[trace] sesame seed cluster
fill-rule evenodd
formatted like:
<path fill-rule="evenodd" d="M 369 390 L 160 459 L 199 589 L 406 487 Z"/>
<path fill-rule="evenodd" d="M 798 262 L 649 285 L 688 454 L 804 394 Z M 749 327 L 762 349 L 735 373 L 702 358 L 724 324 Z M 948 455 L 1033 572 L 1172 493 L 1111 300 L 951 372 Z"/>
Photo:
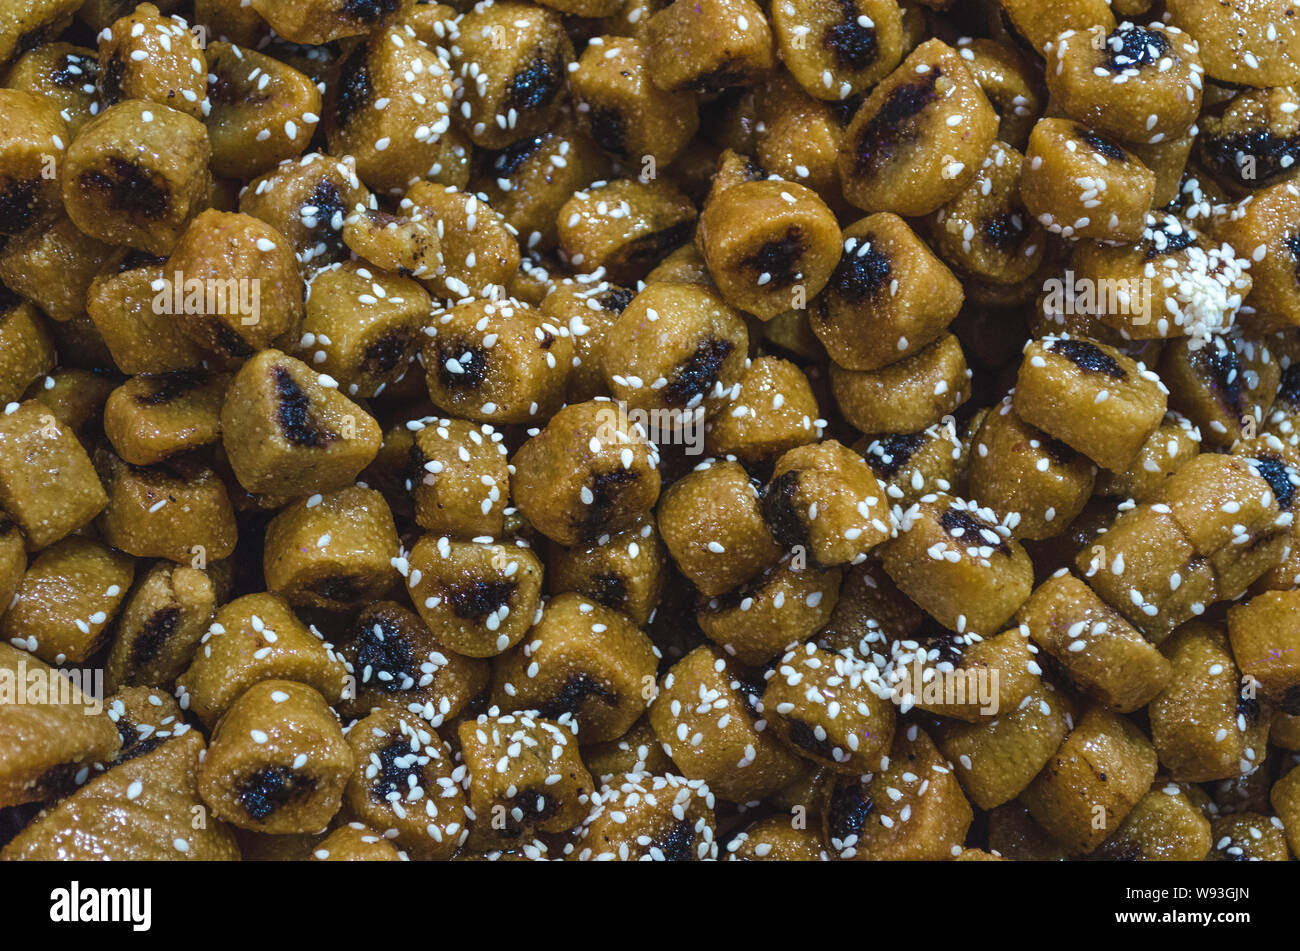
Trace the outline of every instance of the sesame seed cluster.
<path fill-rule="evenodd" d="M 1300 852 L 1300 73 L 1300 4 L 1282 0 L 159 0 L 0 0 L 0 858 L 199 860 L 1285 860 Z"/>

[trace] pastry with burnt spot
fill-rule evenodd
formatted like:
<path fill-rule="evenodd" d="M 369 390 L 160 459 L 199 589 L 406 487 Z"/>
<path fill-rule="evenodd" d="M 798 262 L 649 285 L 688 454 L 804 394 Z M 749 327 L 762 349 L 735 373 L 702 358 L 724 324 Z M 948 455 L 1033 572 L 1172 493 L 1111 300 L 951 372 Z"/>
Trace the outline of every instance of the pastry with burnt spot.
<path fill-rule="evenodd" d="M 1022 420 L 1082 453 L 1103 468 L 1123 470 L 1131 463 L 1164 417 L 1167 403 L 1167 389 L 1156 374 L 1119 351 L 1099 342 L 1064 335 L 1044 337 L 1026 344 L 1011 405 Z"/>
<path fill-rule="evenodd" d="M 454 762 L 450 749 L 430 724 L 414 715 L 390 710 L 379 710 L 354 723 L 346 734 L 356 762 L 344 793 L 349 812 L 417 860 L 448 860 L 468 837 L 470 814 L 460 780 L 465 769 Z"/>
<path fill-rule="evenodd" d="M 206 808 L 199 795 L 197 780 L 206 746 L 200 731 L 181 725 L 166 743 L 101 775 L 39 817 L 6 846 L 0 856 L 7 860 L 231 861 L 240 859 L 240 851 L 230 828 L 214 816 L 196 824 L 194 811 Z"/>
<path fill-rule="evenodd" d="M 169 694 L 148 686 L 126 686 L 114 691 L 104 699 L 106 712 L 117 728 L 122 739 L 122 746 L 108 767 L 115 766 L 149 752 L 174 735 L 181 735 L 190 728 L 185 722 L 185 717 L 175 699 Z"/>
<path fill-rule="evenodd" d="M 975 177 L 997 134 L 997 114 L 958 53 L 939 39 L 929 39 L 914 50 L 892 73 L 876 86 L 855 113 L 845 132 L 838 159 L 845 199 L 868 212 L 887 211 L 907 217 L 929 214 L 964 191 Z"/>
<path fill-rule="evenodd" d="M 619 738 L 636 722 L 654 696 L 659 652 L 643 631 L 626 616 L 571 592 L 558 595 L 546 603 L 526 642 L 494 660 L 492 702 L 504 710 L 536 710 L 540 715 L 552 719 L 570 715 L 584 742 L 603 742 Z"/>
<path fill-rule="evenodd" d="M 911 505 L 926 494 L 937 491 L 950 492 L 957 491 L 963 479 L 967 453 L 963 436 L 974 427 L 979 417 L 979 413 L 960 430 L 954 418 L 951 426 L 944 423 L 929 426 L 919 432 L 890 434 L 875 438 L 865 437 L 853 444 L 854 451 L 865 458 L 882 486 L 891 504 Z"/>
<path fill-rule="evenodd" d="M 834 215 L 818 195 L 808 187 L 792 182 L 764 180 L 741 182 L 709 197 L 700 218 L 696 239 L 716 286 L 731 305 L 766 320 L 812 299 L 825 287 L 840 256 L 840 234 Z"/>
<path fill-rule="evenodd" d="M 898 729 L 887 757 L 882 757 L 877 770 L 862 776 L 841 776 L 827 789 L 823 813 L 823 835 L 832 856 L 842 860 L 948 860 L 960 853 L 974 815 L 950 765 L 927 734 L 913 723 Z"/>
<path fill-rule="evenodd" d="M 649 43 L 628 37 L 601 36 L 592 38 L 570 76 L 571 88 L 580 105 L 579 110 L 597 144 L 612 155 L 635 162 L 644 162 L 646 155 L 665 167 L 677 157 L 698 129 L 699 121 L 694 92 L 687 90 L 668 92 L 656 85 L 648 65 L 650 54 Z"/>
<path fill-rule="evenodd" d="M 621 531 L 600 534 L 590 542 L 567 547 L 552 543 L 548 551 L 546 577 L 548 591 L 553 595 L 569 591 L 578 593 L 600 605 L 625 615 L 642 627 L 648 623 L 660 602 L 666 578 L 667 554 L 652 516 L 648 516 L 639 523 Z"/>
<path fill-rule="evenodd" d="M 1234 194 L 1243 194 L 1294 179 L 1296 172 L 1296 161 L 1300 156 L 1300 119 L 1295 116 L 1300 104 L 1295 92 L 1287 87 L 1259 89 L 1244 88 L 1234 96 L 1221 115 L 1207 115 L 1197 122 L 1203 130 L 1197 144 L 1197 155 L 1207 171 Z"/>
<path fill-rule="evenodd" d="M 888 212 L 861 219 L 844 229 L 842 247 L 828 285 L 809 310 L 810 324 L 835 364 L 849 371 L 876 370 L 917 353 L 942 335 L 962 306 L 964 293 L 956 277 L 901 218 Z"/>
<path fill-rule="evenodd" d="M 164 270 L 168 283 L 154 300 L 154 307 L 171 314 L 184 333 L 207 350 L 234 364 L 267 347 L 291 345 L 296 339 L 303 319 L 303 285 L 294 251 L 287 239 L 265 222 L 250 215 L 208 209 L 193 220 L 178 241 Z"/>
<path fill-rule="evenodd" d="M 768 719 L 768 726 L 799 754 L 838 773 L 860 775 L 879 768 L 881 755 L 891 747 L 895 726 L 895 707 L 880 685 L 878 670 L 848 649 L 834 653 L 809 643 L 799 645 L 783 655 L 769 674 L 761 701 L 761 711 Z"/>
<path fill-rule="evenodd" d="M 552 415 L 563 403 L 573 359 L 573 347 L 567 328 L 550 323 L 545 314 L 522 302 L 509 297 L 500 299 L 480 298 L 452 306 L 426 320 L 421 354 L 429 395 L 434 405 L 450 415 L 493 424 L 529 422 Z"/>
<path fill-rule="evenodd" d="M 335 40 L 365 35 L 384 23 L 396 18 L 413 6 L 413 0 L 250 0 L 252 6 L 279 35 L 295 43 L 307 45 L 323 45 Z"/>
<path fill-rule="evenodd" d="M 1135 242 L 1141 237 L 1152 202 L 1155 186 L 1155 176 L 1135 155 L 1110 138 L 1068 119 L 1044 118 L 1035 125 L 1027 146 L 1021 179 L 1021 194 L 1026 208 L 1047 231 L 1068 238 L 1087 238 L 1115 242 Z"/>
<path fill-rule="evenodd" d="M 187 667 L 199 642 L 214 616 L 218 598 L 217 586 L 206 571 L 161 560 L 144 571 L 127 596 L 118 615 L 113 643 L 105 667 L 106 689 L 155 684 L 171 684 Z"/>
<path fill-rule="evenodd" d="M 1075 297 L 1073 305 L 1076 310 L 1082 305 L 1109 327 L 1136 341 L 1190 336 L 1199 348 L 1210 334 L 1226 332 L 1251 289 L 1250 264 L 1242 252 L 1209 237 L 1188 221 L 1167 213 L 1150 214 L 1140 240 L 1130 246 L 1081 241 L 1075 248 L 1069 263 L 1075 275 L 1074 288 L 1092 292 L 1092 299 Z"/>
<path fill-rule="evenodd" d="M 772 32 L 763 10 L 750 0 L 675 0 L 652 16 L 645 28 L 645 40 L 649 45 L 648 69 L 653 82 L 668 91 L 691 90 L 700 93 L 714 93 L 729 87 L 749 84 L 772 67 L 774 61 Z"/>
<path fill-rule="evenodd" d="M 561 832 L 575 827 L 586 813 L 596 785 L 580 759 L 576 729 L 567 715 L 554 720 L 531 711 L 503 714 L 494 707 L 485 714 L 463 721 L 459 727 L 461 754 L 468 773 L 468 801 L 474 816 L 469 844 L 473 848 L 502 848 L 541 833 Z"/>
<path fill-rule="evenodd" d="M 377 209 L 357 209 L 344 220 L 343 241 L 358 257 L 382 272 L 391 271 L 402 277 L 428 277 L 438 272 L 444 265 L 437 220 L 429 217 L 420 209 L 411 207 L 408 214 L 395 214 Z"/>
<path fill-rule="evenodd" d="M 336 157 L 314 151 L 297 158 L 290 158 L 249 183 L 239 196 L 239 211 L 265 221 L 288 240 L 302 265 L 318 266 L 349 258 L 342 234 L 345 220 L 359 207 L 363 210 L 377 208 L 377 202 L 357 175 L 355 160 L 348 156 Z"/>
<path fill-rule="evenodd" d="M 566 859 L 573 861 L 700 861 L 717 859 L 718 855 L 714 809 L 715 799 L 707 784 L 700 780 L 690 780 L 670 772 L 636 771 L 609 777 L 591 797 L 590 811 L 582 821 L 570 850 L 566 850 Z"/>
<path fill-rule="evenodd" d="M 207 103 L 207 65 L 205 51 L 197 35 L 182 17 L 162 17 L 158 7 L 150 3 L 141 3 L 131 12 L 117 19 L 99 35 L 98 65 L 99 85 L 103 107 L 112 106 L 129 99 L 146 100 L 173 108 L 197 119 L 203 119 Z"/>
<path fill-rule="evenodd" d="M 11 687 L 24 691 L 24 703 L 4 702 L 0 707 L 0 804 L 7 806 L 45 800 L 71 792 L 89 776 L 95 764 L 111 759 L 120 748 L 122 740 L 112 720 L 102 710 L 95 712 L 91 699 L 69 680 L 66 697 L 40 696 L 28 686 L 41 675 L 49 685 L 57 674 L 31 653 L 11 647 L 7 639 L 0 645 L 0 664 Z"/>
<path fill-rule="evenodd" d="M 211 186 L 210 147 L 205 128 L 198 120 L 168 106 L 144 100 L 129 99 L 104 110 L 84 125 L 68 146 L 60 177 L 64 205 L 70 218 L 85 233 L 109 244 L 123 244 L 156 255 L 170 254 L 190 221 L 208 205 Z"/>
<path fill-rule="evenodd" d="M 468 705 L 486 691 L 491 676 L 487 661 L 459 654 L 447 648 L 412 610 L 396 602 L 382 601 L 365 607 L 345 628 L 338 648 L 356 686 L 339 703 L 344 715 L 358 717 L 380 709 L 416 714 L 437 728 L 459 715 Z"/>
<path fill-rule="evenodd" d="M 92 116 L 92 104 L 98 102 L 98 61 L 96 49 L 65 42 L 45 42 L 23 53 L 11 64 L 5 81 L 6 87 L 42 95 L 54 103 L 65 120 L 72 135 Z"/>
<path fill-rule="evenodd" d="M 646 427 L 621 417 L 618 405 L 603 399 L 565 407 L 556 413 L 542 431 L 519 448 L 512 461 L 511 495 L 522 513 L 538 531 L 562 545 L 589 543 L 601 535 L 633 527 L 652 510 L 659 496 L 658 448 L 647 438 Z"/>
<path fill-rule="evenodd" d="M 987 636 L 996 632 L 1024 602 L 1032 589 L 1032 563 L 1004 520 L 976 502 L 938 493 L 926 496 L 901 514 L 897 537 L 881 547 L 881 558 L 886 571 L 899 587 L 945 627 L 960 634 L 970 631 Z"/>
<path fill-rule="evenodd" d="M 135 376 L 111 392 L 103 406 L 102 423 L 106 436 L 120 458 L 131 465 L 150 466 L 176 455 L 220 441 L 220 409 L 231 376 L 226 373 L 193 369 Z"/>
<path fill-rule="evenodd" d="M 697 216 L 695 205 L 690 198 L 664 177 L 642 179 L 638 177 L 595 182 L 574 193 L 559 209 L 555 219 L 560 258 L 578 273 L 599 273 L 618 283 L 631 284 L 642 278 L 666 255 L 690 239 Z"/>
<path fill-rule="evenodd" d="M 567 98 L 566 76 L 575 54 L 559 13 L 545 7 L 508 0 L 470 10 L 459 23 L 458 40 L 460 51 L 456 73 L 464 84 L 463 104 L 458 110 L 457 121 L 476 146 L 496 149 L 550 128 Z"/>
<path fill-rule="evenodd" d="M 932 221 L 938 252 L 946 261 L 977 280 L 998 285 L 1015 285 L 1030 278 L 1040 268 L 1048 242 L 1042 228 L 1025 209 L 1020 193 L 1024 156 L 1012 146 L 996 139 L 982 163 L 970 187 L 935 212 Z"/>
<path fill-rule="evenodd" d="M 0 118 L 8 131 L 0 155 L 0 165 L 5 179 L 0 190 L 0 238 L 6 243 L 11 238 L 42 228 L 55 220 L 60 210 L 60 184 L 68 169 L 61 160 L 72 139 L 57 106 L 43 95 L 16 89 L 1 89 L 0 94 Z M 50 161 L 58 162 L 52 175 L 46 174 L 50 169 Z"/>
<path fill-rule="evenodd" d="M 263 558 L 264 574 L 268 590 L 282 596 L 292 605 L 329 611 L 346 611 L 385 596 L 399 579 L 392 562 L 398 556 L 399 542 L 392 514 L 381 492 L 358 485 L 315 495 L 286 506 L 271 521 L 266 530 Z"/>
<path fill-rule="evenodd" d="M 700 285 L 660 282 L 649 284 L 628 303 L 606 337 L 603 364 L 610 393 L 633 410 L 643 411 L 661 433 L 691 426 L 721 409 L 729 392 L 740 382 L 746 367 L 749 337 L 743 317 L 715 291 Z"/>
<path fill-rule="evenodd" d="M 521 640 L 537 619 L 543 573 L 543 562 L 524 542 L 502 543 L 451 540 L 445 536 L 425 535 L 416 542 L 406 557 L 406 584 L 417 612 L 442 643 L 454 651 L 470 657 L 491 657 L 503 653 Z"/>
<path fill-rule="evenodd" d="M 413 28 L 394 25 L 374 31 L 343 56 L 338 63 L 338 80 L 329 88 L 324 107 L 324 126 L 330 153 L 355 157 L 358 176 L 374 191 L 400 195 L 408 185 L 432 173 L 442 154 L 441 134 L 450 128 L 454 93 L 451 66 L 416 38 Z M 304 141 L 311 136 L 311 128 L 302 131 Z"/>
<path fill-rule="evenodd" d="M 1285 521 L 1289 515 L 1287 551 L 1280 563 L 1265 571 L 1251 582 L 1250 594 L 1258 594 L 1265 591 L 1286 591 L 1296 586 L 1300 570 L 1300 526 L 1295 519 L 1300 506 L 1300 456 L 1294 447 L 1284 442 L 1274 434 L 1266 433 L 1251 440 L 1241 440 L 1233 448 L 1232 454 L 1249 459 L 1254 468 L 1268 483 L 1277 499 L 1279 510 L 1279 521 Z"/>
<path fill-rule="evenodd" d="M 1233 335 L 1198 341 L 1189 338 L 1172 341 L 1162 350 L 1157 368 L 1162 381 L 1169 390 L 1168 406 L 1187 417 L 1200 431 L 1204 446 L 1211 451 L 1227 451 L 1238 441 L 1261 428 L 1278 390 L 1282 369 L 1265 340 L 1251 339 Z"/>
<path fill-rule="evenodd" d="M 825 100 L 843 100 L 870 88 L 896 67 L 904 54 L 903 20 L 897 0 L 784 0 L 773 5 L 771 12 L 772 27 L 781 61 L 809 95 Z"/>
<path fill-rule="evenodd" d="M 411 364 L 425 337 L 420 331 L 430 312 L 430 296 L 417 281 L 355 262 L 327 266 L 314 274 L 309 282 L 301 338 L 295 342 L 295 353 L 314 368 L 337 380 L 341 391 L 353 398 L 377 397 L 407 374 L 418 372 Z"/>
<path fill-rule="evenodd" d="M 240 695 L 213 729 L 210 747 L 199 766 L 198 787 L 200 796 L 216 816 L 240 828 L 276 834 L 308 833 L 324 829 L 340 808 L 344 791 L 354 770 L 355 756 L 341 730 L 336 714 L 316 690 L 299 682 L 275 679 L 258 682 Z"/>
<path fill-rule="evenodd" d="M 250 492 L 293 496 L 328 491 L 350 484 L 377 454 L 382 439 L 378 425 L 369 414 L 338 391 L 336 380 L 273 348 L 260 352 L 241 367 L 228 389 L 222 409 L 222 444 L 239 483 Z"/>
<path fill-rule="evenodd" d="M 1143 26 L 1125 20 L 1112 30 L 1104 23 L 1064 31 L 1043 46 L 1047 60 L 1045 79 L 1055 109 L 1101 134 L 1136 143 L 1155 143 L 1185 135 L 1200 114 L 1204 72 L 1195 40 L 1177 27 L 1156 22 Z"/>
<path fill-rule="evenodd" d="M 775 538 L 790 551 L 798 545 L 815 564 L 826 565 L 860 563 L 870 550 L 893 535 L 894 522 L 885 490 L 864 458 L 833 439 L 789 450 L 777 460 L 770 483 L 763 492 L 763 510 Z"/>

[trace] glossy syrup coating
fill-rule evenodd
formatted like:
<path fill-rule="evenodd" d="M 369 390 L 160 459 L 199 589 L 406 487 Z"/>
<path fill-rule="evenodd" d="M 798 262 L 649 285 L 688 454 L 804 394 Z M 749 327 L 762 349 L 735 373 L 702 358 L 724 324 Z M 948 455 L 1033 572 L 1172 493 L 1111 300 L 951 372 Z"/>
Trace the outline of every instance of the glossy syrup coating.
<path fill-rule="evenodd" d="M 1294 4 L 1127 0 L 484 0 L 474 3 L 113 0 L 0 4 L 0 566 L 0 801 L 4 858 L 328 860 L 1275 860 L 1293 855 L 1300 685 L 1293 598 L 1300 573 L 1300 319 Z M 104 668 L 102 710 L 84 677 Z M 25 670 L 28 703 L 4 702 Z"/>

